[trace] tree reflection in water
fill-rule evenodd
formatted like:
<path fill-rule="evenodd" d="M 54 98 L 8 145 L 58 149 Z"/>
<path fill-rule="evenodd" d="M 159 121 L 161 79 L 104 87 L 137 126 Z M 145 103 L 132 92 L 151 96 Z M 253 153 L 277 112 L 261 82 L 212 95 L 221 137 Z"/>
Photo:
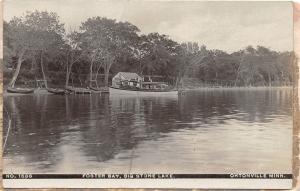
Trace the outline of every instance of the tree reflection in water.
<path fill-rule="evenodd" d="M 211 131 L 217 126 L 224 125 L 232 119 L 241 124 L 266 124 L 270 123 L 279 116 L 292 116 L 292 90 L 276 90 L 244 90 L 232 91 L 228 90 L 202 91 L 191 91 L 183 96 L 175 97 L 122 97 L 96 94 L 90 95 L 68 95 L 64 96 L 54 95 L 42 95 L 8 96 L 4 98 L 5 105 L 11 116 L 13 123 L 4 153 L 5 172 L 13 169 L 17 173 L 25 169 L 31 172 L 64 172 L 69 169 L 71 173 L 77 168 L 82 168 L 83 163 L 87 171 L 91 168 L 97 168 L 99 164 L 110 163 L 119 164 L 120 168 L 128 169 L 128 165 L 136 158 L 140 158 L 141 150 L 138 154 L 133 152 L 141 144 L 163 139 L 173 133 L 179 132 L 185 129 L 189 130 L 202 128 Z M 7 129 L 7 124 L 4 120 L 4 135 Z M 110 169 L 108 164 L 106 170 Z"/>

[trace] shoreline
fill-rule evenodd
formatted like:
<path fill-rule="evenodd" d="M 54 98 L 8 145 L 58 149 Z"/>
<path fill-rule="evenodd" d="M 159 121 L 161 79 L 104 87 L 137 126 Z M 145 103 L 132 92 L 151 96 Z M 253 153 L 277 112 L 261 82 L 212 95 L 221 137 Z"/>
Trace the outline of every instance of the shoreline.
<path fill-rule="evenodd" d="M 221 87 L 201 87 L 187 88 L 183 88 L 180 90 L 178 91 L 186 91 L 203 90 L 258 90 L 275 89 L 292 89 L 295 87 L 291 86 L 270 86 L 272 87 L 266 86 L 261 86 L 253 87 L 255 86 L 249 87 L 244 87 L 246 86 L 240 87 L 225 87 L 219 86 Z"/>
<path fill-rule="evenodd" d="M 255 90 L 278 89 L 292 89 L 295 87 L 291 86 L 272 86 L 270 87 L 261 86 L 257 87 L 207 87 L 183 88 L 178 90 L 181 91 L 203 91 L 220 90 Z M 38 89 L 33 92 L 35 93 L 29 94 L 13 93 L 9 93 L 5 91 L 5 90 L 1 93 L 3 97 L 12 96 L 17 96 L 36 95 L 55 95 L 51 93 L 50 93 L 45 89 Z"/>

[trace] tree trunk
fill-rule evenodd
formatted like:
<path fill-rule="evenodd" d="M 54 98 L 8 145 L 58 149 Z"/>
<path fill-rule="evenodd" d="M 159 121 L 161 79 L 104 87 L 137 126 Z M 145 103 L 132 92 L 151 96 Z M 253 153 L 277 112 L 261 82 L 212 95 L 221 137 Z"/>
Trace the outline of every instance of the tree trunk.
<path fill-rule="evenodd" d="M 70 73 L 67 69 L 66 77 L 65 86 L 67 87 L 69 85 Z"/>
<path fill-rule="evenodd" d="M 16 69 L 11 80 L 9 84 L 10 87 L 14 87 L 16 81 L 19 74 L 20 70 L 23 60 L 23 56 L 25 52 L 25 50 L 23 50 L 19 56 Z"/>
<path fill-rule="evenodd" d="M 142 63 L 140 59 L 139 61 L 139 73 L 141 77 L 142 75 Z"/>
<path fill-rule="evenodd" d="M 98 67 L 95 75 L 96 87 L 98 88 L 99 87 L 98 84 L 98 77 L 99 71 L 102 65 L 102 63 L 100 63 Z"/>
<path fill-rule="evenodd" d="M 93 75 L 93 58 L 90 65 L 90 76 L 89 83 L 89 87 L 92 87 Z"/>
<path fill-rule="evenodd" d="M 234 84 L 235 88 L 237 86 L 238 76 L 239 78 L 240 72 L 241 62 L 240 62 L 237 72 L 237 73 Z"/>
<path fill-rule="evenodd" d="M 70 65 L 69 64 L 69 57 L 67 57 L 67 70 L 66 77 L 65 86 L 67 87 L 69 84 L 70 76 L 72 72 L 72 68 L 73 64 L 79 60 L 80 56 L 75 60 L 73 58 L 73 54 L 71 54 L 71 58 Z M 72 80 L 73 82 L 73 79 Z"/>
<path fill-rule="evenodd" d="M 176 77 L 175 87 L 178 89 L 179 77 Z"/>
<path fill-rule="evenodd" d="M 269 87 L 271 87 L 271 76 L 269 71 L 268 75 Z"/>
<path fill-rule="evenodd" d="M 109 72 L 112 65 L 114 61 L 114 58 L 108 58 L 106 63 L 104 65 L 105 80 L 104 82 L 105 86 L 105 87 L 109 87 L 109 81 L 108 83 L 109 77 Z"/>
<path fill-rule="evenodd" d="M 74 85 L 73 76 L 74 76 L 71 72 L 71 75 L 72 87 L 74 87 Z"/>
<path fill-rule="evenodd" d="M 108 83 L 109 77 L 109 72 L 111 64 L 112 63 L 106 63 L 104 67 L 104 72 L 105 76 L 104 83 L 105 87 L 108 87 L 109 85 L 109 81 Z"/>
<path fill-rule="evenodd" d="M 143 72 L 142 61 L 141 63 L 142 57 L 140 53 L 139 58 L 139 73 L 141 77 Z"/>
<path fill-rule="evenodd" d="M 176 77 L 175 87 L 178 89 L 179 89 L 179 87 L 180 83 L 179 85 L 181 77 L 179 76 Z"/>
<path fill-rule="evenodd" d="M 81 86 L 83 85 L 80 75 L 79 76 L 78 78 Z"/>
<path fill-rule="evenodd" d="M 66 60 L 67 69 L 66 74 L 65 87 L 67 87 L 69 83 L 70 76 L 70 72 L 71 70 L 69 66 L 69 56 L 67 53 L 67 62 Z"/>
<path fill-rule="evenodd" d="M 108 87 L 109 71 L 109 70 L 107 66 L 105 66 L 105 72 L 104 70 L 105 74 L 105 78 L 104 83 L 105 87 Z"/>
<path fill-rule="evenodd" d="M 67 69 L 66 78 L 65 85 L 66 87 L 69 86 L 69 82 L 72 71 L 72 67 L 73 63 L 71 63 L 69 67 Z"/>
<path fill-rule="evenodd" d="M 48 88 L 46 75 L 45 74 L 43 62 L 43 52 L 42 50 L 41 55 L 40 61 L 42 73 L 45 86 L 45 88 Z"/>

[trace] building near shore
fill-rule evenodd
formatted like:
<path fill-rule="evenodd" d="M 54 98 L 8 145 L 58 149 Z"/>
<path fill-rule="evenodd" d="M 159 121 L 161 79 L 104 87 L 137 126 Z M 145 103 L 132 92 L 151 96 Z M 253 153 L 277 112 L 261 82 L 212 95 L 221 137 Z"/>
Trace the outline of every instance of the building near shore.
<path fill-rule="evenodd" d="M 119 88 L 128 88 L 147 89 L 164 89 L 168 88 L 168 87 L 167 83 L 159 81 L 154 81 L 152 80 L 152 76 L 139 76 L 138 74 L 129 72 L 118 72 L 112 79 L 112 87 Z"/>
<path fill-rule="evenodd" d="M 143 79 L 142 77 L 135 73 L 127 72 L 118 72 L 112 79 L 112 86 L 118 88 L 125 87 L 140 88 L 142 87 L 142 83 Z"/>

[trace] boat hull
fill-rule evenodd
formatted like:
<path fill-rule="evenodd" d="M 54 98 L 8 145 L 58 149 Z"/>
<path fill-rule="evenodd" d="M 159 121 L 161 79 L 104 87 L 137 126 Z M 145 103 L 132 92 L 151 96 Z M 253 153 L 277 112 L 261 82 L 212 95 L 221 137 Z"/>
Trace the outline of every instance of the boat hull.
<path fill-rule="evenodd" d="M 76 94 L 91 94 L 92 92 L 92 90 L 84 88 L 80 88 L 67 86 L 65 88 L 66 90 Z"/>
<path fill-rule="evenodd" d="M 104 87 L 101 88 L 89 87 L 89 89 L 93 90 L 93 93 L 109 93 L 109 89 L 107 88 L 102 88 Z"/>
<path fill-rule="evenodd" d="M 67 91 L 65 89 L 61 89 L 47 88 L 47 90 L 48 92 L 53 94 L 62 95 L 66 94 Z"/>
<path fill-rule="evenodd" d="M 163 91 L 154 91 L 146 90 L 148 91 L 138 90 L 130 90 L 114 88 L 110 87 L 109 89 L 109 93 L 112 95 L 119 95 L 126 96 L 124 95 L 137 96 L 170 96 L 178 96 L 178 92 L 177 90 Z"/>
<path fill-rule="evenodd" d="M 22 88 L 14 88 L 8 87 L 7 90 L 7 92 L 12 93 L 27 94 L 29 94 L 34 93 L 34 89 Z"/>

